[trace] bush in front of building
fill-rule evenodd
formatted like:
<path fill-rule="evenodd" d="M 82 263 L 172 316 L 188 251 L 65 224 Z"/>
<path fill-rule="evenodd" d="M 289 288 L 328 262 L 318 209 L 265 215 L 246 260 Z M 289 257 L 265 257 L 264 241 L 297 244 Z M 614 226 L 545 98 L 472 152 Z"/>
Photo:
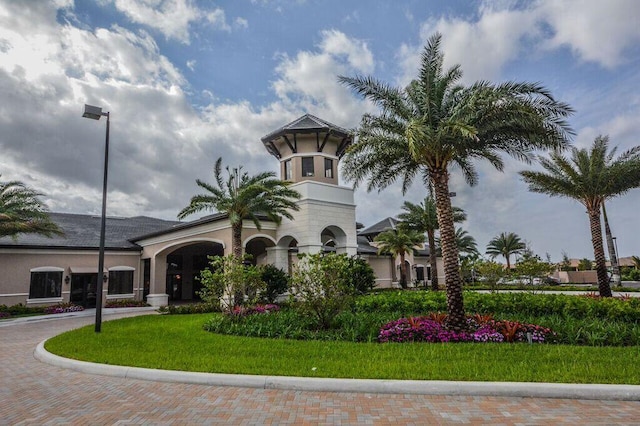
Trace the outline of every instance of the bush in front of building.
<path fill-rule="evenodd" d="M 32 315 L 43 314 L 45 307 L 43 306 L 29 307 L 25 305 L 20 303 L 20 304 L 10 306 L 4 305 L 0 305 L 0 313 L 5 313 L 10 315 L 8 316 Z"/>
<path fill-rule="evenodd" d="M 279 268 L 271 264 L 260 266 L 261 278 L 265 285 L 265 289 L 261 296 L 267 303 L 274 303 L 274 302 L 278 296 L 283 294 L 289 289 L 289 280 L 290 278 L 288 274 Z"/>
<path fill-rule="evenodd" d="M 139 307 L 146 307 L 150 305 L 145 302 L 141 300 L 127 299 L 121 299 L 119 300 L 110 300 L 105 303 L 105 308 L 118 308 Z"/>
<path fill-rule="evenodd" d="M 44 307 L 44 314 L 58 314 L 63 313 L 83 311 L 84 307 L 70 303 L 66 303 L 62 302 L 64 303 L 59 303 L 55 305 Z"/>

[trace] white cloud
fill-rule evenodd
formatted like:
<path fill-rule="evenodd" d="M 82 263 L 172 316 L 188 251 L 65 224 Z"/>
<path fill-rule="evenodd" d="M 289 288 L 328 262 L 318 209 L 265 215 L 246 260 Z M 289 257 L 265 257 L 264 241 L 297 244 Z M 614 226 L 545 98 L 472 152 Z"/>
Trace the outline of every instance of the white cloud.
<path fill-rule="evenodd" d="M 206 13 L 206 17 L 207 21 L 211 24 L 213 28 L 229 32 L 231 28 L 227 22 L 225 13 L 223 9 L 217 8 L 213 10 Z"/>
<path fill-rule="evenodd" d="M 241 17 L 237 17 L 234 22 L 234 23 L 237 28 L 246 29 L 248 28 L 249 24 L 247 19 Z"/>
<path fill-rule="evenodd" d="M 566 0 L 561 2 L 553 0 L 542 0 L 537 5 L 537 9 L 545 23 L 551 26 L 553 34 L 547 41 L 548 48 L 555 48 L 567 46 L 582 59 L 599 63 L 606 67 L 611 68 L 625 61 L 624 54 L 626 50 L 636 46 L 640 39 L 640 8 L 637 0 L 611 0 L 607 1 L 593 0 Z"/>
<path fill-rule="evenodd" d="M 133 22 L 145 25 L 160 31 L 168 39 L 175 39 L 183 43 L 189 43 L 189 24 L 199 18 L 200 12 L 191 0 L 114 0 L 115 7 L 129 18 Z"/>
<path fill-rule="evenodd" d="M 192 71 L 194 71 L 196 66 L 197 62 L 196 60 L 189 60 L 186 62 L 186 66 Z"/>

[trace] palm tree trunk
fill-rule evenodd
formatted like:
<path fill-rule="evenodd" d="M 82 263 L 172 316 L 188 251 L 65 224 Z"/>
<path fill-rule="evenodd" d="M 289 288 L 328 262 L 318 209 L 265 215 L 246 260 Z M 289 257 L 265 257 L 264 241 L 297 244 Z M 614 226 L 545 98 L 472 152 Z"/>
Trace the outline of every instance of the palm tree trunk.
<path fill-rule="evenodd" d="M 243 225 L 241 221 L 239 224 L 232 224 L 232 252 L 234 256 L 238 259 L 242 259 L 242 242 L 241 237 Z"/>
<path fill-rule="evenodd" d="M 404 253 L 400 253 L 400 263 L 401 261 L 400 268 L 400 284 L 403 289 L 407 289 L 406 270 L 405 257 Z"/>
<path fill-rule="evenodd" d="M 431 278 L 431 289 L 434 291 L 438 291 L 439 289 L 437 267 L 437 254 L 435 244 L 435 231 L 431 230 L 427 232 L 428 242 L 430 250 L 430 256 Z"/>
<path fill-rule="evenodd" d="M 505 255 L 506 260 L 507 272 L 511 272 L 510 255 L 508 254 Z"/>
<path fill-rule="evenodd" d="M 600 297 L 611 297 L 612 294 L 609 282 L 609 278 L 606 269 L 605 256 L 602 237 L 602 231 L 600 217 L 600 209 L 599 206 L 596 208 L 590 208 L 588 211 L 595 261 Z"/>
<path fill-rule="evenodd" d="M 607 216 L 604 201 L 602 205 L 602 210 L 605 230 L 605 234 L 612 272 L 612 279 L 614 286 L 621 286 L 621 281 L 620 270 L 614 244 L 613 239 Z"/>
<path fill-rule="evenodd" d="M 448 311 L 447 326 L 451 329 L 458 331 L 466 329 L 466 322 L 461 281 L 459 271 L 459 261 L 458 250 L 456 242 L 453 214 L 449 192 L 448 181 L 449 176 L 447 170 L 433 170 L 428 173 L 435 189 L 436 209 L 440 233 L 440 238 L 442 254 L 444 263 L 445 281 L 447 297 L 447 307 Z"/>

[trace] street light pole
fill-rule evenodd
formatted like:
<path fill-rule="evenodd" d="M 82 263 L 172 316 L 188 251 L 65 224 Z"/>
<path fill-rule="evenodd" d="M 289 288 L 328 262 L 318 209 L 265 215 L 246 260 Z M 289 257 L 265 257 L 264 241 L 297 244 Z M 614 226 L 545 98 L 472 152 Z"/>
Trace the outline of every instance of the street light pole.
<path fill-rule="evenodd" d="M 103 183 L 101 223 L 98 268 L 98 273 L 96 295 L 95 333 L 101 332 L 102 312 L 103 283 L 108 278 L 104 276 L 104 262 L 105 240 L 106 216 L 107 191 L 108 171 L 109 138 L 110 118 L 110 112 L 102 112 L 102 108 L 85 104 L 85 111 L 82 117 L 98 120 L 103 116 L 107 116 L 105 146 Z"/>

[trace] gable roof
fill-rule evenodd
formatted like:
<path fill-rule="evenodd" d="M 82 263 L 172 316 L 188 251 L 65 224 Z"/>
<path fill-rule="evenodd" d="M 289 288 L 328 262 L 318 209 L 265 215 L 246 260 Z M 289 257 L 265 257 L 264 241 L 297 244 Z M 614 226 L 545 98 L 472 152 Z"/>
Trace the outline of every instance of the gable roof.
<path fill-rule="evenodd" d="M 16 241 L 9 237 L 0 237 L 0 248 L 17 248 L 84 249 L 98 249 L 100 244 L 100 238 L 101 216 L 65 213 L 49 213 L 50 219 L 64 231 L 64 236 L 54 236 L 50 238 L 36 234 L 18 234 Z M 137 235 L 170 229 L 181 222 L 158 219 L 145 216 L 137 216 L 128 218 L 106 217 L 105 234 L 105 250 L 140 250 L 139 246 L 132 242 Z"/>
<path fill-rule="evenodd" d="M 391 217 L 387 217 L 373 225 L 362 230 L 357 234 L 360 236 L 365 236 L 373 238 L 380 233 L 390 229 L 395 229 L 399 221 L 396 219 Z"/>

